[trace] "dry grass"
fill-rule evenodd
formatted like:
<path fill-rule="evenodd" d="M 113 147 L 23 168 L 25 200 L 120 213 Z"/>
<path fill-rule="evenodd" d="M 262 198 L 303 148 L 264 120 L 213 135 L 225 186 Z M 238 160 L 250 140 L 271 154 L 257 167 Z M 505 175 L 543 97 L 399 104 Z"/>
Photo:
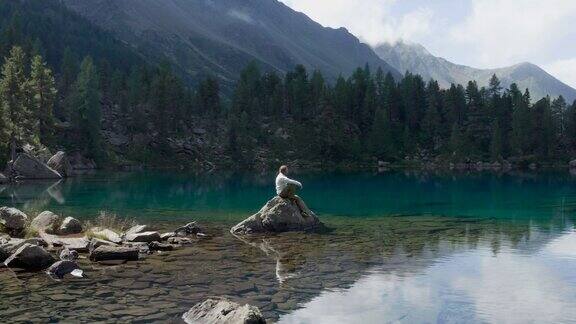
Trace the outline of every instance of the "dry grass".
<path fill-rule="evenodd" d="M 137 225 L 136 220 L 129 218 L 120 218 L 115 214 L 101 211 L 95 220 L 86 222 L 86 227 L 88 230 L 86 234 L 87 236 L 90 234 L 94 237 L 99 238 L 97 234 L 91 233 L 90 229 L 96 227 L 103 229 L 108 229 L 113 231 L 119 234 L 125 231 L 133 226 Z"/>

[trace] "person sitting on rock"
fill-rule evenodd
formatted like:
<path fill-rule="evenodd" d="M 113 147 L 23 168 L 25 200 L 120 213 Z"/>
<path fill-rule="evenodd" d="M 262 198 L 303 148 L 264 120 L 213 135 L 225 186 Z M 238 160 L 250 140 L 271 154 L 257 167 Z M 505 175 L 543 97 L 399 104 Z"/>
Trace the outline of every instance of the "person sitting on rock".
<path fill-rule="evenodd" d="M 295 180 L 291 179 L 287 177 L 288 173 L 288 168 L 286 165 L 282 165 L 279 169 L 278 174 L 276 178 L 276 191 L 278 196 L 285 199 L 289 199 L 295 203 L 298 207 L 302 215 L 305 217 L 309 216 L 307 212 L 308 209 L 303 200 L 295 194 L 298 190 L 302 189 L 302 184 Z"/>

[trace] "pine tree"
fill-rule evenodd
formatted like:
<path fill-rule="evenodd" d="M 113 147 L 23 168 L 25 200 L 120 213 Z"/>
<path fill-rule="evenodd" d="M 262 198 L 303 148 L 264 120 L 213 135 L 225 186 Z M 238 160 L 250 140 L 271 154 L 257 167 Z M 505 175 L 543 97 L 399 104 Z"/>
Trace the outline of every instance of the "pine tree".
<path fill-rule="evenodd" d="M 423 136 L 426 147 L 433 150 L 437 149 L 440 143 L 442 132 L 442 121 L 441 114 L 442 98 L 439 86 L 436 81 L 429 81 L 426 91 L 426 111 L 422 123 L 422 130 L 424 134 Z"/>
<path fill-rule="evenodd" d="M 98 87 L 99 81 L 98 73 L 93 61 L 90 57 L 86 57 L 81 64 L 80 71 L 72 89 L 72 101 L 75 109 L 72 113 L 74 126 L 80 135 L 80 139 L 79 144 L 87 156 L 94 159 L 98 163 L 103 162 L 104 158 L 104 154 L 101 139 L 101 117 L 100 96 Z"/>
<path fill-rule="evenodd" d="M 36 56 L 32 59 L 30 82 L 30 89 L 32 94 L 33 104 L 33 111 L 36 119 L 39 123 L 39 134 L 40 142 L 48 146 L 53 143 L 54 129 L 53 109 L 55 105 L 57 92 L 56 90 L 55 81 L 51 70 L 49 69 L 41 56 Z"/>
<path fill-rule="evenodd" d="M 25 144 L 38 144 L 38 123 L 32 111 L 32 101 L 29 81 L 25 71 L 26 59 L 22 48 L 18 47 L 14 47 L 2 68 L 2 77 L 0 80 L 0 94 L 2 109 L 4 115 L 5 133 L 10 138 L 10 142 L 19 146 Z"/>

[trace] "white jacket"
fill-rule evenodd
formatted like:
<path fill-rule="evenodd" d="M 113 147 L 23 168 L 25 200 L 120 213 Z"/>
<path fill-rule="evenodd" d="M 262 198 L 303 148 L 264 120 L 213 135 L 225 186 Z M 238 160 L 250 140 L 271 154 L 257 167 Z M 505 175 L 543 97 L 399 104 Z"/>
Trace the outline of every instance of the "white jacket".
<path fill-rule="evenodd" d="M 290 185 L 297 187 L 298 189 L 302 189 L 302 185 L 299 181 L 293 180 L 287 177 L 283 174 L 279 173 L 276 178 L 276 191 L 278 195 L 281 195 L 285 189 L 286 190 Z"/>

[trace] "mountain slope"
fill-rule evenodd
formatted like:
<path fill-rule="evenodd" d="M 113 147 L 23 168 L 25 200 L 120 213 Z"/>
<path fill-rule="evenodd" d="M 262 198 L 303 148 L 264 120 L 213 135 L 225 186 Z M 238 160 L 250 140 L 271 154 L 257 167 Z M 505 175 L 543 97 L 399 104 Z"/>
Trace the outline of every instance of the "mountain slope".
<path fill-rule="evenodd" d="M 356 68 L 368 64 L 374 68 L 381 67 L 399 77 L 399 73 L 376 55 L 371 48 L 343 29 L 324 28 L 301 13 L 296 12 L 277 0 L 138 0 L 64 0 L 66 5 L 100 26 L 112 32 L 120 39 L 135 47 L 150 60 L 157 61 L 166 57 L 182 71 L 185 76 L 194 81 L 206 75 L 215 75 L 224 82 L 233 82 L 243 67 L 255 60 L 268 69 L 284 72 L 301 63 L 310 69 L 319 69 L 331 79 L 341 74 L 349 74 Z"/>
<path fill-rule="evenodd" d="M 421 45 L 398 42 L 393 45 L 386 43 L 375 48 L 376 53 L 383 59 L 402 72 L 408 71 L 422 75 L 425 80 L 435 79 L 444 87 L 449 87 L 451 83 L 464 85 L 471 80 L 475 80 L 482 86 L 487 85 L 491 76 L 496 74 L 504 86 L 508 87 L 511 83 L 517 83 L 520 89 L 529 88 L 533 99 L 537 100 L 547 95 L 554 97 L 561 95 L 571 102 L 576 99 L 576 90 L 563 83 L 549 74 L 539 67 L 530 63 L 522 63 L 508 67 L 496 69 L 478 69 L 462 65 L 457 65 L 442 58 L 433 56 Z"/>
<path fill-rule="evenodd" d="M 113 37 L 110 33 L 103 30 L 60 4 L 59 0 L 28 0 L 24 1 L 0 0 L 0 57 L 5 57 L 13 46 L 17 45 L 22 47 L 28 52 L 34 51 L 43 55 L 51 67 L 59 72 L 60 66 L 65 49 L 68 48 L 74 53 L 77 60 L 81 60 L 85 56 L 90 55 L 98 61 L 105 60 L 115 69 L 127 69 L 134 64 L 143 64 L 144 60 L 130 48 Z"/>

